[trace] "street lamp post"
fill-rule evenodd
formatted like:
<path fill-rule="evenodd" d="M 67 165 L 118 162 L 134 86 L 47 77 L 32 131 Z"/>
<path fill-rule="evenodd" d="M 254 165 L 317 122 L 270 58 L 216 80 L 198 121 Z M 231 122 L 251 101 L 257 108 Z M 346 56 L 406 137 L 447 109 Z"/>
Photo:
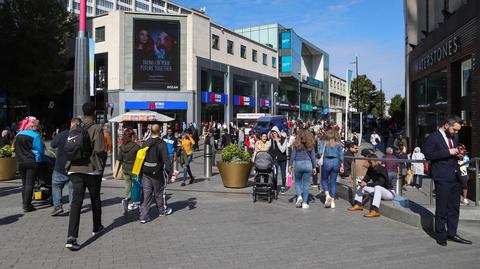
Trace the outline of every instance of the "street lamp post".
<path fill-rule="evenodd" d="M 275 91 L 273 95 L 274 99 L 273 97 L 273 115 L 276 115 L 277 113 L 277 107 L 276 102 L 278 98 L 278 91 Z"/>
<path fill-rule="evenodd" d="M 74 86 L 73 115 L 77 116 L 81 115 L 82 111 L 82 105 L 89 101 L 89 92 L 88 87 L 89 83 L 88 62 L 88 40 L 86 28 L 86 4 L 87 0 L 81 0 L 80 3 L 79 29 L 75 44 L 75 55 Z"/>
<path fill-rule="evenodd" d="M 297 73 L 299 77 L 298 80 L 298 101 L 299 103 L 298 118 L 300 121 L 301 113 L 301 73 L 299 73 L 301 72 Z"/>

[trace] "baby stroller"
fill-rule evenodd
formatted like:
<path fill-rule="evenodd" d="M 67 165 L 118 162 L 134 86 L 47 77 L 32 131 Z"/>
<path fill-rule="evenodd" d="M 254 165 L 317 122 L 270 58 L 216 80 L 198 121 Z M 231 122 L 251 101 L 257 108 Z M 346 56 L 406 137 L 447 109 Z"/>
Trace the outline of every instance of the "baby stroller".
<path fill-rule="evenodd" d="M 273 176 L 274 162 L 272 156 L 267 152 L 260 152 L 255 156 L 254 165 L 256 172 L 254 180 L 253 192 L 252 193 L 253 202 L 256 202 L 258 197 L 259 198 L 267 199 L 268 203 L 271 203 L 273 199 L 278 199 L 278 194 L 274 187 L 272 180 L 273 180 Z"/>
<path fill-rule="evenodd" d="M 52 176 L 55 164 L 55 160 L 54 156 L 45 155 L 45 162 L 39 164 L 37 176 L 34 183 L 34 190 L 33 201 L 38 205 L 47 205 L 45 204 L 53 205 L 52 194 Z"/>

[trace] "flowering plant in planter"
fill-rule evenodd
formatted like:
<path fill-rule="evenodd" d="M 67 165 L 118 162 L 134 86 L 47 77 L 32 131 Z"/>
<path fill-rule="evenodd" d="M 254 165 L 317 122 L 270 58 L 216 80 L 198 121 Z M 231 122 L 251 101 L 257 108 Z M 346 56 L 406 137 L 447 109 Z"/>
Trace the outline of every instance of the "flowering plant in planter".
<path fill-rule="evenodd" d="M 13 146 L 9 145 L 5 145 L 4 147 L 0 148 L 0 158 L 9 158 L 14 157 L 15 153 L 15 148 Z"/>
<path fill-rule="evenodd" d="M 245 149 L 241 148 L 236 144 L 230 144 L 222 150 L 222 160 L 223 162 L 234 163 L 246 163 L 250 162 L 250 155 Z"/>

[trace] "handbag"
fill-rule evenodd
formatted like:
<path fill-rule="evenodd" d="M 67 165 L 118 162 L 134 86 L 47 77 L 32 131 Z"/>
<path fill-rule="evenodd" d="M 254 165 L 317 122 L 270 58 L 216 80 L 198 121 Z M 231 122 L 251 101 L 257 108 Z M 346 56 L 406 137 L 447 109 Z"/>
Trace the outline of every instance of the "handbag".
<path fill-rule="evenodd" d="M 408 169 L 405 177 L 405 183 L 409 185 L 410 185 L 413 179 L 413 173 L 412 169 Z"/>
<path fill-rule="evenodd" d="M 292 187 L 293 181 L 293 177 L 291 173 L 288 173 L 286 180 L 287 179 L 286 185 L 288 188 Z"/>
<path fill-rule="evenodd" d="M 317 162 L 317 166 L 320 167 L 323 165 L 324 154 L 326 145 L 326 143 L 324 143 L 321 155 Z"/>
<path fill-rule="evenodd" d="M 131 201 L 134 202 L 140 202 L 142 199 L 142 184 L 141 179 L 138 175 L 134 175 L 132 179 L 131 197 Z"/>

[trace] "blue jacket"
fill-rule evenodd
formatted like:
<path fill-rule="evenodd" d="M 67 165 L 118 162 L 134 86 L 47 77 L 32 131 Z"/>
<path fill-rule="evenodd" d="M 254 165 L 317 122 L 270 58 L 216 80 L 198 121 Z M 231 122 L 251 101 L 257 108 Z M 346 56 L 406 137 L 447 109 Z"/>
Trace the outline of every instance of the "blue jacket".
<path fill-rule="evenodd" d="M 444 181 L 453 182 L 457 181 L 457 173 L 459 170 L 459 165 L 456 156 L 451 156 L 449 152 L 449 147 L 445 141 L 443 136 L 440 131 L 436 131 L 428 136 L 424 144 L 423 152 L 427 160 L 431 161 L 431 172 L 433 180 L 439 180 Z M 458 146 L 458 138 L 456 135 L 453 139 L 453 146 L 456 147 Z"/>
<path fill-rule="evenodd" d="M 344 151 L 343 147 L 339 144 L 333 147 L 328 146 L 325 141 L 321 140 L 320 143 L 318 143 L 317 153 L 321 156 L 323 151 L 324 158 L 330 157 L 339 158 L 342 163 L 344 159 Z M 325 146 L 325 150 L 323 149 Z"/>
<path fill-rule="evenodd" d="M 15 154 L 17 163 L 39 163 L 44 162 L 44 145 L 42 141 L 41 137 L 37 132 L 30 130 L 25 130 L 18 133 L 15 140 Z"/>

